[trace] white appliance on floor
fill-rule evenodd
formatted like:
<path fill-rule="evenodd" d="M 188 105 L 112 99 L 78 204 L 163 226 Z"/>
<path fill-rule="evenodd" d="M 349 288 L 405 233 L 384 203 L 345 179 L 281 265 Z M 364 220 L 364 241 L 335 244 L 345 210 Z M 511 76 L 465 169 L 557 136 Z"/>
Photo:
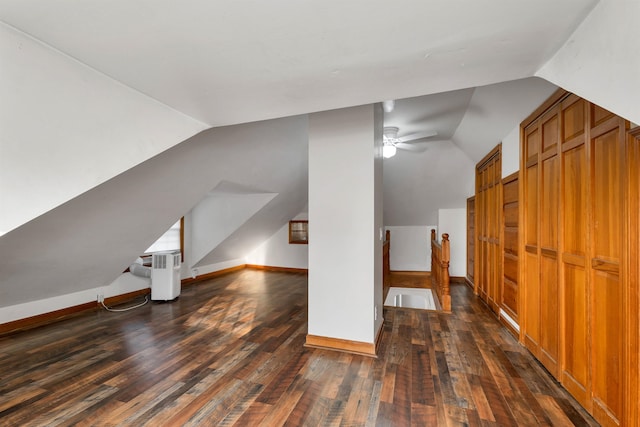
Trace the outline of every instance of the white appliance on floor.
<path fill-rule="evenodd" d="M 181 261 L 181 256 L 180 252 L 160 252 L 152 254 L 151 283 L 151 299 L 154 300 L 168 301 L 176 298 L 180 295 L 181 285 L 180 275 Z"/>

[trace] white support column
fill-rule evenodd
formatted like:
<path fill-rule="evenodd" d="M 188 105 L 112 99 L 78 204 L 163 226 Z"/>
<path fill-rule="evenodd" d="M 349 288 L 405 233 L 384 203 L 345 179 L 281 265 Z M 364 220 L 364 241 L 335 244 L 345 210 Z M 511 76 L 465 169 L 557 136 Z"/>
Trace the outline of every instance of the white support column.
<path fill-rule="evenodd" d="M 382 246 L 383 236 L 382 205 L 382 111 L 379 104 L 311 114 L 309 120 L 309 321 L 307 345 L 373 355 L 375 351 L 376 338 L 382 324 Z"/>

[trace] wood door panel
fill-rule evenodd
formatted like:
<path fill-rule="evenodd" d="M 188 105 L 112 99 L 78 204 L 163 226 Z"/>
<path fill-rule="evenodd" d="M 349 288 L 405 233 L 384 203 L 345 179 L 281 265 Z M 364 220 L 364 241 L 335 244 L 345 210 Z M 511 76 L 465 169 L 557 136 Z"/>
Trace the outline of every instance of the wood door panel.
<path fill-rule="evenodd" d="M 606 121 L 611 118 L 614 117 L 613 113 L 595 104 L 590 104 L 591 124 L 592 127 L 595 127 Z"/>
<path fill-rule="evenodd" d="M 593 140 L 594 160 L 593 196 L 594 234 L 594 257 L 611 260 L 618 260 L 620 256 L 620 243 L 621 223 L 619 214 L 621 207 L 621 189 L 619 180 L 620 166 L 620 158 L 618 154 L 618 129 L 616 128 L 598 137 Z"/>
<path fill-rule="evenodd" d="M 518 285 L 514 282 L 510 281 L 509 279 L 505 279 L 504 284 L 502 302 L 502 307 L 514 320 L 518 320 L 518 310 L 517 306 L 518 290 Z"/>
<path fill-rule="evenodd" d="M 503 204 L 518 203 L 518 181 L 519 180 L 515 179 L 503 184 Z"/>
<path fill-rule="evenodd" d="M 588 332 L 588 292 L 586 286 L 586 273 L 584 268 L 571 265 L 564 265 L 564 272 L 564 350 L 565 356 L 563 382 L 578 401 L 585 406 L 588 406 L 589 375 L 590 357 L 588 343 L 589 337 Z"/>
<path fill-rule="evenodd" d="M 624 327 L 623 320 L 623 311 L 619 308 L 623 297 L 618 275 L 597 271 L 593 273 L 592 320 L 593 329 L 592 334 L 593 350 L 592 348 L 593 361 L 592 366 L 593 372 L 592 391 L 594 399 L 594 412 L 599 406 L 600 416 L 595 415 L 599 422 L 616 425 L 615 419 L 620 420 L 622 415 L 623 403 L 622 386 L 624 379 L 622 372 L 623 352 L 622 340 Z"/>
<path fill-rule="evenodd" d="M 579 136 L 584 133 L 585 125 L 585 103 L 584 99 L 572 98 L 577 101 L 567 105 L 563 105 L 562 115 L 563 127 L 563 131 L 562 138 L 564 141 L 572 139 Z"/>
<path fill-rule="evenodd" d="M 543 117 L 542 122 L 542 144 L 541 151 L 544 157 L 548 153 L 557 151 L 559 128 L 558 123 L 558 119 L 557 108 L 550 113 L 551 116 Z"/>
<path fill-rule="evenodd" d="M 505 228 L 503 237 L 504 243 L 504 248 L 505 254 L 509 254 L 513 255 L 517 257 L 518 253 L 518 229 L 514 227 Z"/>
<path fill-rule="evenodd" d="M 581 145 L 563 153 L 563 161 L 564 165 L 563 182 L 564 186 L 563 199 L 564 212 L 563 219 L 563 240 L 564 251 L 570 253 L 584 255 L 586 252 L 586 242 L 587 200 L 586 191 L 587 183 L 586 174 L 587 174 L 586 151 L 584 145 Z"/>
<path fill-rule="evenodd" d="M 538 258 L 537 254 L 532 254 L 526 251 L 524 255 L 525 275 L 524 275 L 527 285 L 525 289 L 525 294 L 524 313 L 526 326 L 525 331 L 526 342 L 527 346 L 533 353 L 537 355 L 540 338 L 540 301 L 539 278 L 539 271 Z"/>
<path fill-rule="evenodd" d="M 504 209 L 504 225 L 508 227 L 518 227 L 518 203 L 508 203 L 510 204 L 505 204 Z"/>
<path fill-rule="evenodd" d="M 542 356 L 541 361 L 554 376 L 558 377 L 559 335 L 559 314 L 558 287 L 557 283 L 558 279 L 558 264 L 556 259 L 541 256 L 540 283 L 540 345 L 542 352 Z"/>
<path fill-rule="evenodd" d="M 529 161 L 533 158 L 537 158 L 539 147 L 539 131 L 537 126 L 526 129 L 526 133 L 525 146 L 525 151 L 527 154 L 526 160 Z"/>
<path fill-rule="evenodd" d="M 624 294 L 620 280 L 620 261 L 623 232 L 621 217 L 622 207 L 620 172 L 622 166 L 620 132 L 617 126 L 608 130 L 601 127 L 605 124 L 599 126 L 600 133 L 592 136 L 592 202 L 593 222 L 591 226 L 592 241 L 591 260 L 592 295 L 590 301 L 591 305 L 592 345 L 592 391 L 594 416 L 603 425 L 618 425 L 623 415 L 623 385 L 625 380 L 622 368 L 624 361 L 623 338 L 625 334 L 624 312 L 621 308 L 625 304 Z M 592 114 L 605 120 L 606 113 L 592 109 Z"/>
<path fill-rule="evenodd" d="M 518 258 L 510 254 L 505 254 L 504 259 L 504 277 L 514 283 L 517 283 L 518 269 Z"/>
<path fill-rule="evenodd" d="M 538 165 L 530 166 L 526 171 L 526 193 L 525 206 L 526 224 L 524 224 L 525 236 L 525 244 L 533 246 L 537 246 L 538 214 Z"/>
<path fill-rule="evenodd" d="M 541 221 L 540 228 L 540 244 L 542 247 L 556 249 L 558 244 L 558 232 L 557 228 L 559 201 L 559 164 L 558 157 L 554 156 L 543 161 L 542 166 L 542 188 L 540 192 L 541 197 L 540 216 Z"/>

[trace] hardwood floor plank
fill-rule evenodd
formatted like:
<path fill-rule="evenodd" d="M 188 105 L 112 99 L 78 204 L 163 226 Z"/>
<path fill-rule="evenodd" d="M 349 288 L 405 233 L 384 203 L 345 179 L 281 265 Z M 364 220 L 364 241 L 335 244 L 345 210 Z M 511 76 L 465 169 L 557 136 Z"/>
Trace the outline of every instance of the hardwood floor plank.
<path fill-rule="evenodd" d="M 133 311 L 118 314 L 98 311 L 0 338 L 0 425 L 19 426 L 225 425 L 248 426 L 308 425 L 313 426 L 421 426 L 598 425 L 513 338 L 466 286 L 451 286 L 453 314 L 385 307 L 377 359 L 304 347 L 307 330 L 307 285 L 306 274 L 241 270 L 184 288 L 179 300 L 168 303 L 152 303 Z"/>
<path fill-rule="evenodd" d="M 412 374 L 411 379 L 412 385 L 412 389 L 411 393 L 412 403 L 415 403 L 430 406 L 435 406 L 435 391 L 429 353 L 426 347 L 417 345 L 413 345 L 412 362 Z"/>

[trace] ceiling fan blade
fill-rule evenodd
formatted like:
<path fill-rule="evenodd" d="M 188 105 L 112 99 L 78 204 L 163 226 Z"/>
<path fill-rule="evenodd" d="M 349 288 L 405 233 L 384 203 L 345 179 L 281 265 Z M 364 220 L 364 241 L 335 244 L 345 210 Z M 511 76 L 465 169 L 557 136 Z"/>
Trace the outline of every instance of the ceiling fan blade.
<path fill-rule="evenodd" d="M 399 149 L 405 150 L 413 152 L 423 152 L 427 150 L 427 144 L 409 144 L 400 142 L 395 144 L 395 146 Z"/>
<path fill-rule="evenodd" d="M 428 132 L 424 132 L 407 135 L 404 136 L 399 138 L 401 143 L 414 141 L 420 139 L 428 138 L 439 135 L 438 134 L 438 132 L 434 131 L 430 131 Z"/>

